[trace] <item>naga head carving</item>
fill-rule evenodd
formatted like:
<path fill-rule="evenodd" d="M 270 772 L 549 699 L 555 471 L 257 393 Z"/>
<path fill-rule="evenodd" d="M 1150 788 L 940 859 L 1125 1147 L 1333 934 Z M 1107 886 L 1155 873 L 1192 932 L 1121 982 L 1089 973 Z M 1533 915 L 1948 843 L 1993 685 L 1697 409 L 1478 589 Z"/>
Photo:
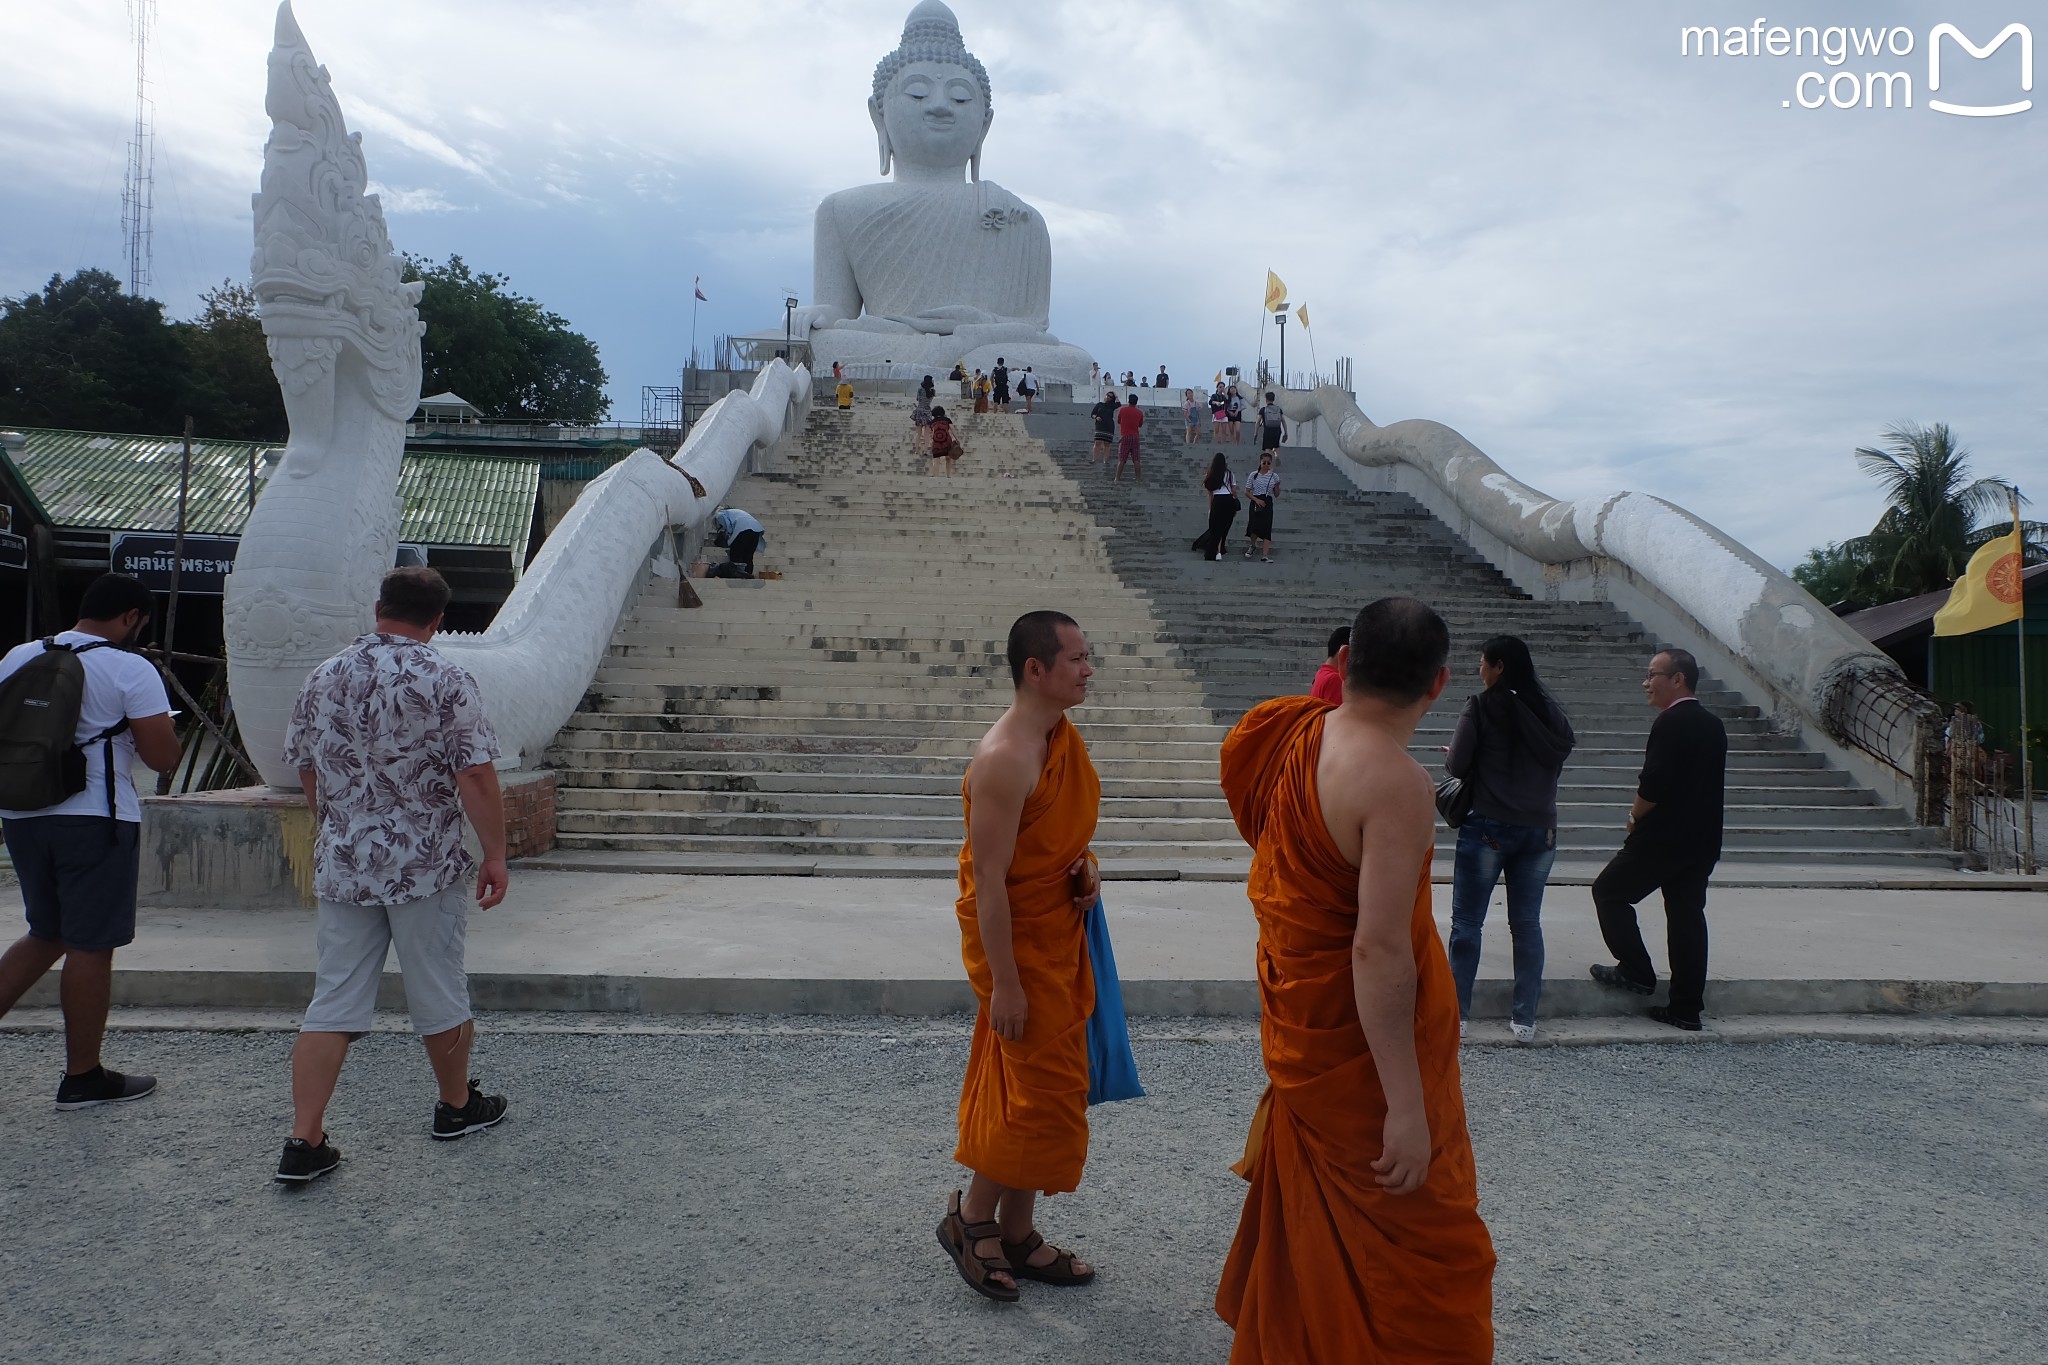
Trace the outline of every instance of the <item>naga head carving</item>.
<path fill-rule="evenodd" d="M 269 58 L 266 109 L 274 124 L 265 148 L 261 187 L 253 200 L 255 227 L 252 281 L 275 370 L 288 402 L 329 377 L 345 346 L 365 360 L 371 399 L 389 418 L 406 422 L 417 407 L 421 381 L 420 323 L 416 307 L 423 285 L 403 282 L 377 197 L 365 192 L 367 177 L 358 134 L 349 134 L 325 68 L 316 62 L 286 0 L 278 10 L 274 47 Z"/>

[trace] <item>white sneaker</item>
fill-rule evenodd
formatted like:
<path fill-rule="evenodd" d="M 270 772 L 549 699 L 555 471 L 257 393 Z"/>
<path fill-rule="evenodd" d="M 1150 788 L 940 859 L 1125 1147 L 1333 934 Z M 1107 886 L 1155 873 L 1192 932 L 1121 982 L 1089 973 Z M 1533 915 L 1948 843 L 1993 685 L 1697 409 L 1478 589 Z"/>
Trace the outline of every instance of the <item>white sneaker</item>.
<path fill-rule="evenodd" d="M 1469 1026 L 1468 1021 L 1461 1018 L 1459 1025 L 1459 1037 L 1461 1042 L 1466 1040 L 1468 1036 Z"/>
<path fill-rule="evenodd" d="M 1519 1043 L 1531 1043 L 1535 1040 L 1536 1030 L 1533 1024 L 1510 1023 L 1510 1028 L 1514 1038 Z"/>

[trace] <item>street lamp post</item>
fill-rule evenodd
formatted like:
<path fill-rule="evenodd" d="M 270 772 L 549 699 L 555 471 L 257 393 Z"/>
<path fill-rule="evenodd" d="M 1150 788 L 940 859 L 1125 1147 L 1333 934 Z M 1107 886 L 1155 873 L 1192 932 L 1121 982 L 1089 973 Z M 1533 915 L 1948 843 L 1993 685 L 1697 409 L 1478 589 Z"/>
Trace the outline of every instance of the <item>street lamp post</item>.
<path fill-rule="evenodd" d="M 1280 333 L 1279 346 L 1279 387 L 1284 389 L 1286 385 L 1285 352 L 1285 333 L 1288 314 L 1284 310 L 1275 312 L 1274 317 Z"/>
<path fill-rule="evenodd" d="M 785 296 L 785 345 L 781 356 L 786 364 L 793 364 L 793 313 L 799 302 L 795 296 Z"/>

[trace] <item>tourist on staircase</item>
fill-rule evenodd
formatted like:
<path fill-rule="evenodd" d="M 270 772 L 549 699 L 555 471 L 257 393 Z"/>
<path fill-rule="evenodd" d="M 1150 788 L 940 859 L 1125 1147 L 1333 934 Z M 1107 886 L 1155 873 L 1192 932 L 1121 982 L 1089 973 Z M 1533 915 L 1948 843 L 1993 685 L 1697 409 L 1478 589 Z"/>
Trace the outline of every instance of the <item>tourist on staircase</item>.
<path fill-rule="evenodd" d="M 1011 394 L 1011 382 L 1010 373 L 1003 357 L 998 357 L 990 376 L 991 392 L 991 400 L 995 410 L 1005 413 L 1010 412 Z"/>
<path fill-rule="evenodd" d="M 1445 758 L 1445 771 L 1472 788 L 1472 806 L 1457 834 L 1448 958 L 1456 986 L 1463 1037 L 1481 953 L 1483 928 L 1495 885 L 1505 875 L 1515 974 L 1510 1028 L 1518 1042 L 1533 1042 L 1542 986 L 1544 947 L 1540 916 L 1547 879 L 1556 855 L 1557 795 L 1562 767 L 1576 740 L 1567 716 L 1541 684 L 1525 641 L 1503 634 L 1483 643 L 1478 673 L 1486 690 L 1467 700 Z"/>
<path fill-rule="evenodd" d="M 973 409 L 974 414 L 986 414 L 990 409 L 991 380 L 977 366 L 973 383 L 974 398 Z"/>
<path fill-rule="evenodd" d="M 1195 392 L 1192 388 L 1183 388 L 1182 411 L 1184 426 L 1184 445 L 1196 445 L 1203 406 L 1197 401 Z"/>
<path fill-rule="evenodd" d="M 971 402 L 973 395 L 973 379 L 966 371 L 963 363 L 956 363 L 949 374 L 949 380 L 959 384 L 959 397 L 964 402 Z"/>
<path fill-rule="evenodd" d="M 1142 479 L 1141 460 L 1142 444 L 1140 435 L 1145 419 L 1136 393 L 1128 395 L 1125 405 L 1115 414 L 1119 433 L 1117 465 L 1112 481 L 1120 481 L 1122 468 L 1127 461 L 1132 465 L 1135 482 Z"/>
<path fill-rule="evenodd" d="M 855 395 L 853 386 L 849 379 L 842 377 L 837 381 L 836 392 L 837 407 L 840 412 L 851 412 Z"/>
<path fill-rule="evenodd" d="M 1274 505 L 1280 486 L 1280 476 L 1273 466 L 1273 453 L 1265 450 L 1260 457 L 1259 469 L 1247 480 L 1246 489 L 1250 504 L 1247 520 L 1247 543 L 1244 555 L 1248 560 L 1262 544 L 1262 562 L 1271 563 Z"/>
<path fill-rule="evenodd" d="M 931 376 L 925 376 L 923 383 L 916 392 L 912 410 L 914 449 L 928 452 L 931 447 L 931 433 L 930 428 L 933 418 L 933 401 L 935 393 Z"/>
<path fill-rule="evenodd" d="M 1116 433 L 1116 419 L 1121 406 L 1114 389 L 1105 389 L 1102 399 L 1091 410 L 1094 426 L 1093 442 L 1091 450 L 1091 459 L 1095 461 L 1107 461 Z"/>
<path fill-rule="evenodd" d="M 1017 387 L 1019 395 L 1023 398 L 1025 415 L 1032 413 L 1035 398 L 1039 390 L 1039 382 L 1031 366 L 1026 366 L 1023 374 L 1019 377 Z"/>
<path fill-rule="evenodd" d="M 1170 387 L 1170 379 L 1166 366 L 1162 363 L 1153 382 L 1153 387 L 1162 390 Z"/>
<path fill-rule="evenodd" d="M 1284 414 L 1277 402 L 1274 392 L 1266 392 L 1265 402 L 1258 411 L 1262 451 L 1272 452 L 1276 469 L 1279 448 L 1284 441 L 1287 429 Z"/>
<path fill-rule="evenodd" d="M 1226 410 L 1230 444 L 1240 444 L 1242 440 L 1243 418 L 1247 404 L 1234 384 L 1228 391 Z"/>
<path fill-rule="evenodd" d="M 1219 445 L 1227 441 L 1227 432 L 1229 396 L 1220 377 L 1207 401 L 1211 417 L 1211 435 L 1214 442 Z"/>
<path fill-rule="evenodd" d="M 765 540 L 765 529 L 760 521 L 742 509 L 728 506 L 713 515 L 714 545 L 726 547 L 728 554 L 727 561 L 710 570 L 710 577 L 732 579 L 752 579 L 755 575 L 754 556 Z"/>
<path fill-rule="evenodd" d="M 1326 648 L 1326 658 L 1315 674 L 1309 694 L 1337 706 L 1342 703 L 1342 671 L 1338 663 L 1339 653 L 1349 642 L 1352 627 L 1347 625 L 1336 628 L 1329 637 Z"/>
<path fill-rule="evenodd" d="M 1231 526 L 1242 505 L 1236 495 L 1235 483 L 1225 456 L 1219 451 L 1214 456 L 1201 485 L 1204 491 L 1204 505 L 1208 520 L 1206 529 L 1192 544 L 1191 548 L 1205 559 L 1219 561 L 1223 560 Z"/>
<path fill-rule="evenodd" d="M 946 477 L 950 478 L 954 464 L 963 452 L 945 408 L 934 407 L 928 437 L 931 443 L 931 461 L 928 472 L 936 474 L 943 468 Z"/>

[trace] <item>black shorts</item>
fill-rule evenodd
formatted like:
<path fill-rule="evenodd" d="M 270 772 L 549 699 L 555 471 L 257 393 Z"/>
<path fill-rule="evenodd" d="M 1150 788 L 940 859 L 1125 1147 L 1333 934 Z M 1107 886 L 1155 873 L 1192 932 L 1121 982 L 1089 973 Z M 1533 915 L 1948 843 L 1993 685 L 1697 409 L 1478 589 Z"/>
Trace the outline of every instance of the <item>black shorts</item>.
<path fill-rule="evenodd" d="M 1261 450 L 1277 450 L 1281 443 L 1281 428 L 1267 426 L 1262 428 Z"/>
<path fill-rule="evenodd" d="M 55 815 L 7 819 L 0 823 L 20 885 L 30 937 L 81 951 L 107 951 L 130 944 L 135 936 L 140 824 L 94 816 Z"/>
<path fill-rule="evenodd" d="M 1011 399 L 1010 390 L 1005 386 L 998 386 L 993 389 L 993 401 L 1002 404 L 1007 404 Z"/>
<path fill-rule="evenodd" d="M 1228 414 L 1227 419 L 1231 424 L 1241 424 L 1242 414 Z"/>

